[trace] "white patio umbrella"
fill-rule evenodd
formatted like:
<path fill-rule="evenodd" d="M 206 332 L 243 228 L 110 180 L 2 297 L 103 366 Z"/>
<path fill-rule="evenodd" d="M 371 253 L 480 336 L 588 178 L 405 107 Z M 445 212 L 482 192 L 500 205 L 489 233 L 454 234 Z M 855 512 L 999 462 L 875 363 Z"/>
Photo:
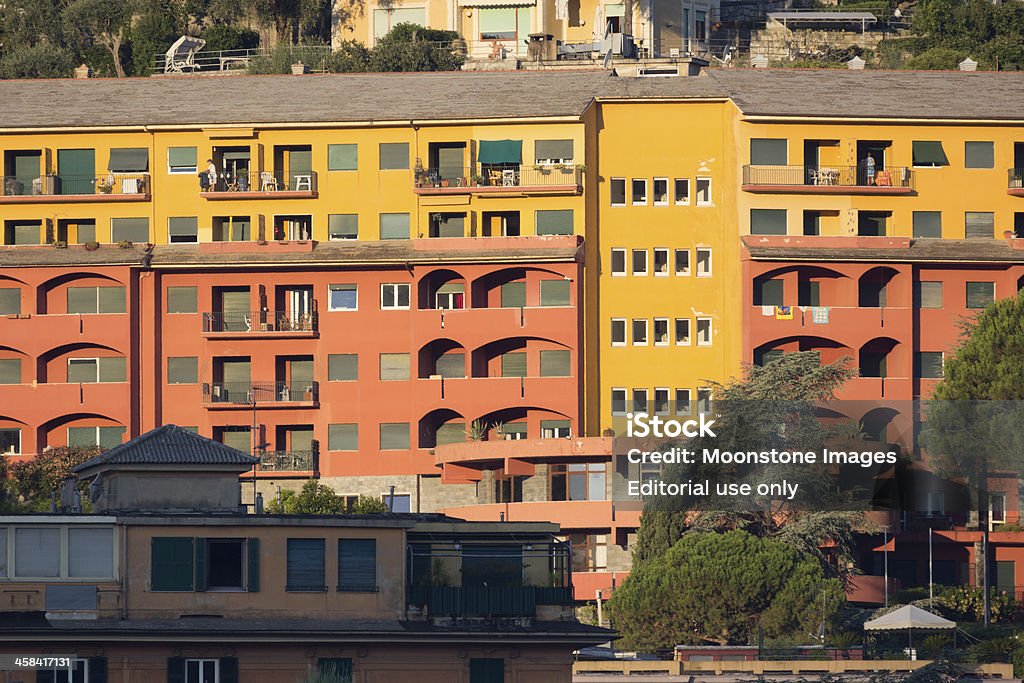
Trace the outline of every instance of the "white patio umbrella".
<path fill-rule="evenodd" d="M 606 20 L 603 0 L 599 0 L 596 4 L 592 31 L 594 42 L 599 44 L 604 39 L 606 32 Z"/>
<path fill-rule="evenodd" d="M 950 630 L 956 628 L 956 622 L 944 618 L 940 616 L 912 605 L 906 605 L 900 608 L 864 624 L 864 629 L 868 631 L 881 631 L 908 630 L 910 647 L 912 648 L 912 635 L 913 629 L 938 630 Z"/>

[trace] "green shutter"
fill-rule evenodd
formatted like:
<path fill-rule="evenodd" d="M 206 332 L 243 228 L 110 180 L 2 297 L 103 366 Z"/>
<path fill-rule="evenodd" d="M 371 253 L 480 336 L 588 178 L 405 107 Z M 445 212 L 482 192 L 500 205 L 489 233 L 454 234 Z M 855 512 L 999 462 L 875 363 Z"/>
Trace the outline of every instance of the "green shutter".
<path fill-rule="evenodd" d="M 238 659 L 235 657 L 224 657 L 219 659 L 219 672 L 218 683 L 239 683 L 239 672 Z"/>
<path fill-rule="evenodd" d="M 750 165 L 767 165 L 784 166 L 788 164 L 788 139 L 755 139 L 750 139 Z M 809 164 L 810 160 L 805 160 L 805 164 Z"/>
<path fill-rule="evenodd" d="M 524 352 L 506 352 L 501 357 L 501 365 L 502 377 L 527 377 L 527 354 Z"/>
<path fill-rule="evenodd" d="M 325 571 L 325 540 L 321 538 L 289 538 L 286 545 L 287 549 L 286 566 L 286 591 L 311 591 L 316 592 L 326 590 Z"/>
<path fill-rule="evenodd" d="M 194 539 L 189 537 L 165 537 L 151 539 L 151 591 L 192 591 L 194 584 Z M 182 667 L 182 678 L 185 673 Z M 171 669 L 169 660 L 169 673 Z"/>
<path fill-rule="evenodd" d="M 379 143 L 380 165 L 380 170 L 397 170 L 409 168 L 409 143 Z"/>
<path fill-rule="evenodd" d="M 346 424 L 330 424 L 328 427 L 328 450 L 333 451 L 354 451 L 358 450 L 358 424 L 352 423 Z"/>
<path fill-rule="evenodd" d="M 247 592 L 259 592 L 260 588 L 260 539 L 257 537 L 251 537 L 247 539 Z"/>
<path fill-rule="evenodd" d="M 80 221 L 77 225 L 77 244 L 84 244 L 97 241 L 96 234 L 96 226 L 95 221 Z"/>
<path fill-rule="evenodd" d="M 787 235 L 787 209 L 750 209 L 750 234 L 755 235 Z"/>
<path fill-rule="evenodd" d="M 568 350 L 542 350 L 540 353 L 540 373 L 542 377 L 567 377 L 571 376 L 571 352 Z"/>
<path fill-rule="evenodd" d="M 966 307 L 970 309 L 978 309 L 985 308 L 994 301 L 994 283 L 990 282 L 966 282 Z"/>
<path fill-rule="evenodd" d="M 67 366 L 67 381 L 70 384 L 83 383 L 94 383 L 98 381 L 98 361 L 95 359 L 69 359 Z"/>
<path fill-rule="evenodd" d="M 207 539 L 203 537 L 196 537 L 194 546 L 195 550 L 195 590 L 199 592 L 205 591 L 208 586 L 208 548 Z"/>
<path fill-rule="evenodd" d="M 435 436 L 435 445 L 438 446 L 448 444 L 465 442 L 467 438 L 466 431 L 466 424 L 463 422 L 450 422 L 440 426 L 437 430 Z"/>
<path fill-rule="evenodd" d="M 915 355 L 915 376 L 919 378 L 929 378 L 934 379 L 943 377 L 943 356 L 942 352 L 917 352 Z"/>
<path fill-rule="evenodd" d="M 380 423 L 380 450 L 408 450 L 410 447 L 410 434 L 409 423 Z"/>
<path fill-rule="evenodd" d="M 942 234 L 941 225 L 941 211 L 914 211 L 912 216 L 913 226 L 913 238 L 941 238 Z"/>
<path fill-rule="evenodd" d="M 167 360 L 167 384 L 196 384 L 198 381 L 198 357 L 169 357 Z"/>
<path fill-rule="evenodd" d="M 109 449 L 121 444 L 126 431 L 126 427 L 99 427 L 99 446 L 105 449 Z"/>
<path fill-rule="evenodd" d="M 358 164 L 358 148 L 357 144 L 328 144 L 328 171 L 349 170 L 357 170 Z"/>
<path fill-rule="evenodd" d="M 94 194 L 95 190 L 96 170 L 95 149 L 63 149 L 57 151 L 58 167 L 58 173 L 60 181 L 60 194 Z"/>
<path fill-rule="evenodd" d="M 108 170 L 112 172 L 131 173 L 138 173 L 148 171 L 148 150 L 145 148 L 111 148 L 108 166 Z"/>
<path fill-rule="evenodd" d="M 995 235 L 994 224 L 994 212 L 965 212 L 965 237 L 969 239 L 980 238 L 993 239 Z"/>
<path fill-rule="evenodd" d="M 108 670 L 106 657 L 99 656 L 88 658 L 88 683 L 107 683 L 108 677 L 107 672 Z"/>
<path fill-rule="evenodd" d="M 445 378 L 466 378 L 466 367 L 465 352 L 448 352 L 437 359 L 435 366 L 435 373 Z"/>
<path fill-rule="evenodd" d="M 328 221 L 329 235 L 329 239 L 358 239 L 358 214 L 331 214 Z"/>
<path fill-rule="evenodd" d="M 171 242 L 195 242 L 198 238 L 198 217 L 172 217 L 168 218 L 168 233 Z"/>
<path fill-rule="evenodd" d="M 16 222 L 8 223 L 9 229 L 8 244 L 17 245 L 39 245 L 41 242 L 41 234 L 42 226 L 41 222 L 35 221 L 30 221 L 26 222 Z"/>
<path fill-rule="evenodd" d="M 755 305 L 763 305 L 780 306 L 784 305 L 785 300 L 784 293 L 784 281 L 781 279 L 770 279 L 760 282 L 757 286 L 755 293 Z"/>
<path fill-rule="evenodd" d="M 914 166 L 945 166 L 949 164 L 948 160 L 944 152 L 941 141 L 912 141 L 912 157 Z"/>
<path fill-rule="evenodd" d="M 104 357 L 98 359 L 98 371 L 97 373 L 99 382 L 121 383 L 127 381 L 126 361 L 126 357 Z"/>
<path fill-rule="evenodd" d="M 358 379 L 358 354 L 330 354 L 328 357 L 328 381 L 354 381 Z"/>
<path fill-rule="evenodd" d="M 522 308 L 526 306 L 526 282 L 510 282 L 501 285 L 501 307 L 512 308 Z"/>
<path fill-rule="evenodd" d="M 535 161 L 539 164 L 542 160 L 555 159 L 570 160 L 574 158 L 574 142 L 570 139 L 563 140 L 537 140 L 535 143 Z"/>
<path fill-rule="evenodd" d="M 92 314 L 97 313 L 97 287 L 69 287 L 67 290 L 67 312 L 70 314 Z"/>
<path fill-rule="evenodd" d="M 942 308 L 943 288 L 942 282 L 938 281 L 920 281 L 915 283 L 914 290 L 914 301 L 915 305 L 921 308 Z"/>
<path fill-rule="evenodd" d="M 169 657 L 167 660 L 167 683 L 185 683 L 186 671 L 186 660 L 181 657 Z"/>
<path fill-rule="evenodd" d="M 994 167 L 994 142 L 971 142 L 965 142 L 965 168 L 989 169 Z"/>
<path fill-rule="evenodd" d="M 566 307 L 571 306 L 570 289 L 571 284 L 569 280 L 542 280 L 540 283 L 540 306 Z"/>
<path fill-rule="evenodd" d="M 98 313 L 126 313 L 126 288 L 123 286 L 105 286 L 103 287 L 98 287 Z"/>
<path fill-rule="evenodd" d="M 198 289 L 194 286 L 176 286 L 167 288 L 167 313 L 196 313 L 198 310 Z"/>
<path fill-rule="evenodd" d="M 376 539 L 338 539 L 338 590 L 365 591 L 377 591 L 376 550 Z"/>
<path fill-rule="evenodd" d="M 522 157 L 522 140 L 505 139 L 507 140 L 480 141 L 478 148 L 478 162 L 482 164 L 520 164 Z"/>
<path fill-rule="evenodd" d="M 21 312 L 21 298 L 20 289 L 16 288 L 0 288 L 0 315 L 19 315 Z"/>
<path fill-rule="evenodd" d="M 97 445 L 97 430 L 93 427 L 69 427 L 68 432 L 67 445 L 71 447 L 83 446 L 88 447 Z"/>
<path fill-rule="evenodd" d="M 535 231 L 537 235 L 573 235 L 573 229 L 574 213 L 572 209 L 563 209 L 561 210 L 537 210 L 535 214 Z"/>
<path fill-rule="evenodd" d="M 335 677 L 332 680 L 336 683 L 352 683 L 353 679 L 353 667 L 351 658 L 318 658 L 318 671 L 327 675 Z"/>
<path fill-rule="evenodd" d="M 0 384 L 20 384 L 22 375 L 22 363 L 21 359 L 0 359 Z"/>
<path fill-rule="evenodd" d="M 410 217 L 408 213 L 381 213 L 379 217 L 380 225 L 380 239 L 384 240 L 391 239 L 410 239 Z"/>
<path fill-rule="evenodd" d="M 385 381 L 401 381 L 410 379 L 410 354 L 406 353 L 382 353 L 380 356 L 380 380 Z"/>
<path fill-rule="evenodd" d="M 149 218 L 111 218 L 111 242 L 115 242 L 127 241 L 135 243 L 146 243 L 150 241 Z"/>
<path fill-rule="evenodd" d="M 168 164 L 170 168 L 181 167 L 197 167 L 198 163 L 197 158 L 197 147 L 168 147 Z"/>
<path fill-rule="evenodd" d="M 470 661 L 470 678 L 469 683 L 504 683 L 505 679 L 505 668 L 503 659 L 485 658 L 472 658 Z"/>

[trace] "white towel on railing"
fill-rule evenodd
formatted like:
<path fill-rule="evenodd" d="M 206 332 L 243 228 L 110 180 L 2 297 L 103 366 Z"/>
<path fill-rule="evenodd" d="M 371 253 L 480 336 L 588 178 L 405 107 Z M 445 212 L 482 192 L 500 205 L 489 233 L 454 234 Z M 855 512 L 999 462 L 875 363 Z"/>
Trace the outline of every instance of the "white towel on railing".
<path fill-rule="evenodd" d="M 829 320 L 829 307 L 812 307 L 812 322 L 816 324 L 828 324 Z"/>
<path fill-rule="evenodd" d="M 762 315 L 768 317 L 774 317 L 775 309 L 775 305 L 762 305 L 761 307 L 762 311 Z"/>

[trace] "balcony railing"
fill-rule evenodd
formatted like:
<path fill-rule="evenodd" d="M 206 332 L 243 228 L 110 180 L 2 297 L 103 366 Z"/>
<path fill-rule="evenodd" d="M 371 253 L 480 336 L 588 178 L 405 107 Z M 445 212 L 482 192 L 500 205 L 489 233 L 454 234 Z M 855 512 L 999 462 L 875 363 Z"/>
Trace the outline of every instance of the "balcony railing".
<path fill-rule="evenodd" d="M 409 605 L 425 606 L 430 617 L 534 617 L 537 605 L 572 605 L 572 591 L 571 587 L 503 586 L 457 587 L 427 586 L 407 586 L 407 601 Z"/>
<path fill-rule="evenodd" d="M 1015 194 L 1019 194 L 1024 195 L 1024 168 L 1010 168 L 1008 171 L 1008 190 Z"/>
<path fill-rule="evenodd" d="M 302 382 L 296 383 L 275 382 L 271 383 L 203 383 L 203 402 L 209 404 L 248 405 L 270 403 L 316 403 L 318 399 L 318 382 Z"/>
<path fill-rule="evenodd" d="M 31 179 L 12 176 L 4 176 L 0 185 L 0 199 L 10 202 L 15 201 L 39 201 L 41 197 L 48 200 L 69 197 L 96 196 L 92 201 L 135 199 L 143 199 L 151 193 L 151 182 L 149 173 L 108 173 L 100 175 L 46 175 Z"/>
<path fill-rule="evenodd" d="M 271 197 L 284 198 L 289 196 L 308 197 L 316 197 L 318 190 L 318 174 L 314 171 L 289 174 L 279 174 L 271 171 L 253 172 L 238 174 L 219 173 L 214 183 L 210 184 L 208 175 L 204 173 L 199 174 L 199 190 L 201 195 L 210 199 L 235 199 Z"/>
<path fill-rule="evenodd" d="M 277 311 L 255 311 L 238 313 L 208 312 L 203 313 L 203 333 L 249 333 L 253 334 L 270 333 L 315 333 L 318 328 L 318 316 L 315 311 L 304 313 Z"/>
<path fill-rule="evenodd" d="M 311 450 L 301 450 L 287 451 L 281 450 L 279 451 L 267 451 L 259 455 L 260 462 L 259 467 L 261 471 L 288 472 L 310 472 L 318 470 L 315 453 Z"/>
<path fill-rule="evenodd" d="M 791 188 L 810 193 L 828 193 L 847 190 L 869 193 L 897 193 L 914 191 L 914 175 L 913 170 L 905 167 L 887 167 L 875 170 L 873 174 L 869 174 L 865 166 L 801 166 L 745 165 L 743 169 L 742 185 L 749 191 L 756 191 L 760 188 Z"/>
<path fill-rule="evenodd" d="M 512 190 L 578 192 L 581 185 L 582 167 L 574 164 L 558 164 L 535 166 L 511 164 L 498 165 L 478 164 L 471 167 L 450 167 L 419 169 L 414 174 L 415 189 L 419 194 L 474 193 L 500 192 Z"/>

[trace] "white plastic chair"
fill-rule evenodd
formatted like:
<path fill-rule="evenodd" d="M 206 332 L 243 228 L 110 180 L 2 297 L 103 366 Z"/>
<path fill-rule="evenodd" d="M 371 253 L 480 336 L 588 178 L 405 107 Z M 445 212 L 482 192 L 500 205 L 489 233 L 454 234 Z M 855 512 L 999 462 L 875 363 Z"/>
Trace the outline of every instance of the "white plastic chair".
<path fill-rule="evenodd" d="M 279 188 L 277 180 L 270 172 L 265 171 L 260 173 L 261 191 L 265 192 L 272 191 L 277 191 Z"/>

